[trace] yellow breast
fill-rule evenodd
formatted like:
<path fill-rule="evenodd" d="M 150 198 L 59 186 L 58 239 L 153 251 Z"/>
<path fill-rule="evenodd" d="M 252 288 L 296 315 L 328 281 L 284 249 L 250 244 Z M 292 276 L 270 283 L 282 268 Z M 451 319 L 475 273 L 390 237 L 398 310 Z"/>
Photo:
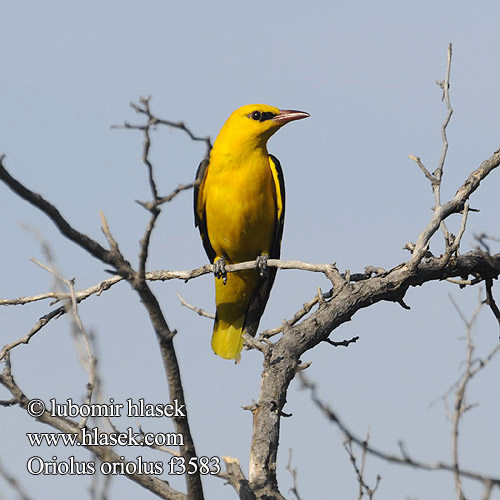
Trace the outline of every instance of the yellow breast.
<path fill-rule="evenodd" d="M 229 262 L 238 262 L 255 259 L 259 255 L 269 253 L 273 242 L 277 219 L 276 192 L 268 155 L 258 152 L 244 159 L 211 158 L 204 188 L 207 230 L 210 242 L 217 256 L 227 255 Z"/>

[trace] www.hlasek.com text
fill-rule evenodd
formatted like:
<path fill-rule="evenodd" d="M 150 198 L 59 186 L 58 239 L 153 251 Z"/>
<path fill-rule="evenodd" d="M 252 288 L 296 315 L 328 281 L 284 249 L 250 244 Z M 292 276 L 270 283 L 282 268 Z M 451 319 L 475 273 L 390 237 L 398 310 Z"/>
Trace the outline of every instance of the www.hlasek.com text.
<path fill-rule="evenodd" d="M 165 433 L 161 432 L 153 433 L 143 433 L 133 432 L 133 427 L 128 427 L 124 432 L 102 432 L 96 427 L 90 429 L 83 427 L 79 433 L 25 433 L 31 446 L 43 446 L 41 445 L 56 446 L 59 444 L 66 446 L 184 446 L 184 439 L 182 433 Z"/>

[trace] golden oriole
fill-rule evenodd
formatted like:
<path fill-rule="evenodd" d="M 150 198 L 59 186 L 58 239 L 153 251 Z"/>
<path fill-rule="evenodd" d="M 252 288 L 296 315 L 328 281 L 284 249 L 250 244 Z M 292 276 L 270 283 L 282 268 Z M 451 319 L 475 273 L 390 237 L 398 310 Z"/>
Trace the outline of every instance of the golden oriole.
<path fill-rule="evenodd" d="M 241 107 L 232 113 L 218 134 L 208 158 L 200 163 L 196 176 L 197 182 L 194 192 L 195 226 L 198 226 L 205 251 L 214 267 L 215 278 L 216 315 L 212 339 L 212 348 L 216 354 L 226 359 L 239 359 L 243 343 L 243 332 L 255 336 L 276 275 L 276 268 L 267 269 L 267 258 L 279 258 L 285 211 L 285 195 L 283 174 L 279 161 L 267 152 L 267 141 L 281 127 L 288 122 L 308 117 L 306 111 L 282 110 L 264 104 L 255 104 Z M 225 274 L 225 264 L 257 260 L 259 270 L 255 269 Z"/>

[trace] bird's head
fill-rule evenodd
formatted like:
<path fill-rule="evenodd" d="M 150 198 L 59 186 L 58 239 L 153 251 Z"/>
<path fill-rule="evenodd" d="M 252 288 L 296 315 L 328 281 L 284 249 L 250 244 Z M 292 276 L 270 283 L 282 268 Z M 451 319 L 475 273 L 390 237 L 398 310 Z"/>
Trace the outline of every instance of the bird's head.
<path fill-rule="evenodd" d="M 214 146 L 219 142 L 230 143 L 237 147 L 242 147 L 246 146 L 254 148 L 260 146 L 265 147 L 268 140 L 277 130 L 290 121 L 301 119 L 310 116 L 307 112 L 291 110 L 282 110 L 268 105 L 260 104 L 252 104 L 240 107 L 231 114 L 220 131 Z"/>

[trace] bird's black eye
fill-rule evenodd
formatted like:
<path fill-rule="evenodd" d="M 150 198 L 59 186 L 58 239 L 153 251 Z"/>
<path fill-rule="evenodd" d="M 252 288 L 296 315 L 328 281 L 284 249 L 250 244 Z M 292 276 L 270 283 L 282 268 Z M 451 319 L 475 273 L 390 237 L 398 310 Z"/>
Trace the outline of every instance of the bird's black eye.
<path fill-rule="evenodd" d="M 258 111 L 254 111 L 251 115 L 252 119 L 258 121 L 262 120 L 261 119 L 261 113 Z"/>

